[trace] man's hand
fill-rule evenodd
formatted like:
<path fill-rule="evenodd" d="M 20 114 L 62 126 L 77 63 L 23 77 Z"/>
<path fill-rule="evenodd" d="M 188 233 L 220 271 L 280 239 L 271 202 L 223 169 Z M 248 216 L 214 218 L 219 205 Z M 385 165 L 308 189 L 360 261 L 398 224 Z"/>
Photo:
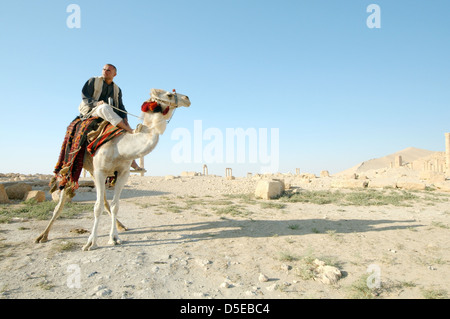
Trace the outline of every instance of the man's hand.
<path fill-rule="evenodd" d="M 104 104 L 104 101 L 101 100 L 97 102 L 97 106 L 100 105 Z"/>

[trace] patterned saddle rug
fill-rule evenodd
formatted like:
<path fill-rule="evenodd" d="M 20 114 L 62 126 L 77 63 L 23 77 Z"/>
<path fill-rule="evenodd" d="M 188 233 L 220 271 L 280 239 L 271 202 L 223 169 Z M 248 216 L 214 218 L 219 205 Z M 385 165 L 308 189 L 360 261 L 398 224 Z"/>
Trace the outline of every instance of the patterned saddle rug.
<path fill-rule="evenodd" d="M 83 120 L 77 117 L 68 125 L 57 163 L 54 170 L 55 175 L 50 182 L 51 192 L 57 189 L 61 190 L 68 187 L 72 190 L 73 196 L 75 191 L 78 187 L 78 182 L 83 166 L 83 160 L 87 149 L 92 157 L 100 147 L 117 136 L 122 134 L 126 131 L 116 127 L 107 122 L 102 124 L 103 119 L 97 117 L 93 117 Z M 92 132 L 98 130 L 99 128 L 103 130 L 92 139 Z"/>

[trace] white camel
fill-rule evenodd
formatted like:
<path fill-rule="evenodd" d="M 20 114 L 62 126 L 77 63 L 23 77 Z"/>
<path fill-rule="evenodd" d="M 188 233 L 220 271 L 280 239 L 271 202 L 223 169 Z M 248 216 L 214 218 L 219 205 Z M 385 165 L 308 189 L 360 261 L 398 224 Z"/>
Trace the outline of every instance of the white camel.
<path fill-rule="evenodd" d="M 152 111 L 143 112 L 143 124 L 135 130 L 135 134 L 124 134 L 115 138 L 99 148 L 96 152 L 93 159 L 89 153 L 84 156 L 83 168 L 89 171 L 94 180 L 97 194 L 97 198 L 94 207 L 94 223 L 92 231 L 83 250 L 89 250 L 97 248 L 97 233 L 99 218 L 105 207 L 111 216 L 111 225 L 110 236 L 108 244 L 114 245 L 121 244 L 118 234 L 117 227 L 121 228 L 125 227 L 117 220 L 121 192 L 127 181 L 130 173 L 130 165 L 133 160 L 146 155 L 152 151 L 158 143 L 159 135 L 163 134 L 166 128 L 167 120 L 171 118 L 176 108 L 180 106 L 189 107 L 191 103 L 187 96 L 158 89 L 151 89 L 151 98 L 146 102 L 156 102 L 160 107 Z M 42 243 L 47 241 L 49 232 L 54 222 L 58 217 L 62 210 L 66 201 L 71 195 L 69 189 L 67 188 L 61 192 L 58 204 L 55 208 L 53 215 L 47 227 L 35 241 L 37 243 Z M 114 175 L 114 172 L 117 172 L 114 194 L 110 210 L 106 198 L 105 181 L 108 176 Z"/>

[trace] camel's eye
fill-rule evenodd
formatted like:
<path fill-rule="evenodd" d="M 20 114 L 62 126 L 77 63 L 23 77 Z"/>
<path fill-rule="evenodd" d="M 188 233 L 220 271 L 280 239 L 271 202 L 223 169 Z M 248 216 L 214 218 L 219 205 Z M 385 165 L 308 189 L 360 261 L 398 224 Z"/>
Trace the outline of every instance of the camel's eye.
<path fill-rule="evenodd" d="M 169 93 L 168 92 L 167 97 L 171 98 L 172 96 L 173 98 L 173 94 Z"/>

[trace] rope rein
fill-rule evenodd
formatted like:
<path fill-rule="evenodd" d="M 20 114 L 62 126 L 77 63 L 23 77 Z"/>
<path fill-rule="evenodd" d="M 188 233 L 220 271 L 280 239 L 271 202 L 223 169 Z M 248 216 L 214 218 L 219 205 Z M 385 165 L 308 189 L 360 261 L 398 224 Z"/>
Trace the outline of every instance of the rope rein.
<path fill-rule="evenodd" d="M 130 115 L 139 119 L 143 120 L 143 117 L 139 116 L 133 114 L 120 109 L 119 108 L 112 105 L 110 105 L 112 108 L 124 113 L 128 115 Z"/>
<path fill-rule="evenodd" d="M 175 105 L 172 105 L 172 103 L 155 97 L 153 97 L 149 100 L 153 101 L 157 101 L 160 104 L 167 105 L 168 103 L 168 107 L 174 106 L 175 107 L 170 118 L 167 120 L 167 124 L 170 122 L 174 114 L 176 109 L 178 106 L 178 97 L 176 93 L 175 94 Z M 128 115 L 130 115 L 137 118 L 141 120 L 143 120 L 143 116 L 138 116 L 123 110 L 119 109 L 119 108 L 112 105 L 112 102 L 111 104 L 107 104 L 112 108 Z M 95 111 L 98 106 L 96 106 L 84 116 L 83 119 L 86 119 L 90 117 Z"/>

